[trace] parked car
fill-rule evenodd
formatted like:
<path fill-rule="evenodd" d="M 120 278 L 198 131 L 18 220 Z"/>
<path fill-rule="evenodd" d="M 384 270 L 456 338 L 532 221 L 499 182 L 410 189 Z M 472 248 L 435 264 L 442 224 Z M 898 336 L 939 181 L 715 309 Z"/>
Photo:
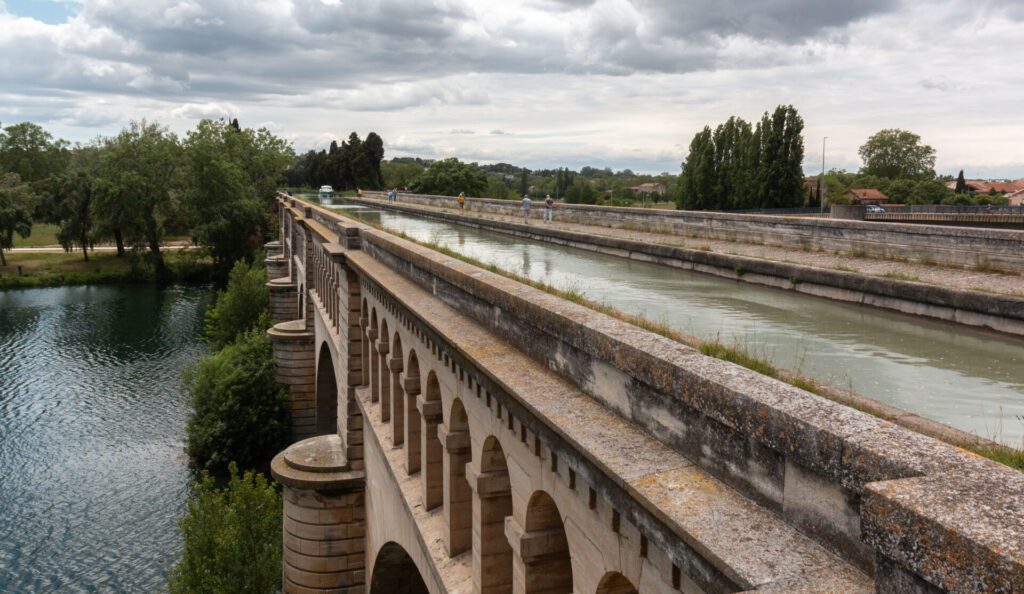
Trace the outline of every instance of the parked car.
<path fill-rule="evenodd" d="M 884 213 L 885 211 L 881 206 L 875 205 L 867 205 L 866 210 L 867 213 Z"/>

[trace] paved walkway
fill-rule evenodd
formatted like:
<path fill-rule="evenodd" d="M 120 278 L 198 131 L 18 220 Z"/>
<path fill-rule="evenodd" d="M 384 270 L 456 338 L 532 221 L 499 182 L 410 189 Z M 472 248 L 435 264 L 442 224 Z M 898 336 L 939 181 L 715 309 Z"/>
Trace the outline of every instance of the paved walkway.
<path fill-rule="evenodd" d="M 554 212 L 555 221 L 549 224 L 531 218 L 531 225 L 551 225 L 555 228 L 582 233 L 626 239 L 654 244 L 665 244 L 687 248 L 827 269 L 839 270 L 875 276 L 913 281 L 955 289 L 1024 296 L 1024 278 L 1019 275 L 916 263 L 912 263 L 811 251 L 775 246 L 701 238 L 691 238 L 678 235 L 629 230 L 618 228 L 559 222 L 557 205 Z M 400 205 L 461 215 L 486 220 L 522 223 L 522 217 L 447 208 L 400 201 Z M 387 201 L 368 197 L 362 199 L 385 205 Z"/>

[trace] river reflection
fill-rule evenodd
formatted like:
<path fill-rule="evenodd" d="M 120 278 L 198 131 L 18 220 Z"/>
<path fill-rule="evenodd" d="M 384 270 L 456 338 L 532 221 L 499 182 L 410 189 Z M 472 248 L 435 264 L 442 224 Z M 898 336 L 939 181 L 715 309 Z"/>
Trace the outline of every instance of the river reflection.
<path fill-rule="evenodd" d="M 175 561 L 181 545 L 175 524 L 185 501 L 188 473 L 182 449 L 187 400 L 179 389 L 181 369 L 197 360 L 206 349 L 200 340 L 202 313 L 213 294 L 209 288 L 129 285 L 0 291 L 0 592 L 59 592 L 158 591 L 163 587 L 168 566 Z"/>

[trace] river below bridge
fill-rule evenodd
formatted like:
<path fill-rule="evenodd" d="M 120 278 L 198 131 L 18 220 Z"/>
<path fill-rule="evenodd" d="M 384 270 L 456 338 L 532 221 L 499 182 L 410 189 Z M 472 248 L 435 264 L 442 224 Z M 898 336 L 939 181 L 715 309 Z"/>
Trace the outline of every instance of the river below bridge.
<path fill-rule="evenodd" d="M 214 294 L 208 287 L 160 287 L 149 285 L 67 287 L 0 291 L 0 592 L 156 592 L 164 588 L 167 568 L 176 560 L 182 545 L 176 522 L 184 509 L 189 473 L 182 446 L 188 402 L 180 390 L 180 370 L 196 361 L 207 349 L 201 341 L 202 313 Z"/>
<path fill-rule="evenodd" d="M 688 334 L 740 347 L 776 365 L 953 426 L 1021 448 L 1024 443 L 1024 341 L 1000 334 L 854 304 L 849 304 L 608 255 L 356 205 L 333 206 L 340 214 L 381 225 L 388 230 L 405 233 L 416 240 L 433 242 L 479 260 L 559 288 L 580 290 L 587 298 L 663 323 Z"/>

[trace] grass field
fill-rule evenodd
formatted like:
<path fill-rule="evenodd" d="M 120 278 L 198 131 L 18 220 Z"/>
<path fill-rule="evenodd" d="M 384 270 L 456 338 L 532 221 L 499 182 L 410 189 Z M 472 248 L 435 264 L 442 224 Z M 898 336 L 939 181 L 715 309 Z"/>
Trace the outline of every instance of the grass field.
<path fill-rule="evenodd" d="M 137 256 L 117 257 L 115 252 L 92 252 L 88 262 L 83 261 L 82 252 L 68 253 L 6 252 L 7 266 L 0 266 L 0 289 L 85 284 L 98 284 L 120 282 L 143 282 L 153 280 L 152 270 Z M 209 280 L 211 263 L 209 259 L 187 251 L 164 252 L 165 262 L 175 278 L 181 280 L 198 281 Z"/>
<path fill-rule="evenodd" d="M 60 245 L 57 236 L 59 229 L 58 225 L 46 224 L 33 224 L 31 235 L 25 239 L 15 234 L 13 242 L 14 247 L 32 247 L 53 246 Z"/>

